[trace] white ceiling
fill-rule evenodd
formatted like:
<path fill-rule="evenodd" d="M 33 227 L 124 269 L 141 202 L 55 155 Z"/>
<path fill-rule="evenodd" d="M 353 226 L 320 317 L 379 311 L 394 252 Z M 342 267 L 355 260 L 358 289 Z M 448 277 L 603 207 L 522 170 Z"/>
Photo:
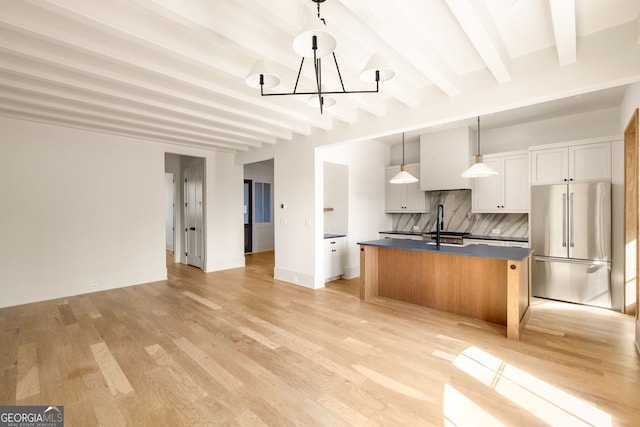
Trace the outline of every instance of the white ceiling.
<path fill-rule="evenodd" d="M 465 120 L 475 116 L 620 86 L 640 79 L 639 0 L 406 0 L 394 2 L 379 0 L 328 0 L 321 5 L 322 16 L 338 41 L 336 54 L 347 90 L 371 88 L 357 79 L 370 54 L 381 51 L 395 67 L 396 78 L 381 84 L 381 94 L 338 94 L 336 105 L 321 115 L 317 109 L 307 106 L 305 97 L 261 97 L 259 91 L 244 84 L 245 77 L 257 59 L 269 60 L 280 76 L 281 84 L 273 90 L 292 91 L 300 61 L 290 45 L 307 15 L 316 13 L 312 0 L 0 0 L 0 115 L 198 147 L 235 152 L 249 150 L 300 137 L 315 137 L 332 140 L 374 137 L 421 129 L 427 125 Z M 605 108 L 621 99 L 622 90 L 613 89 L 576 102 L 576 97 L 512 113 L 511 119 L 550 114 L 571 114 L 577 108 Z M 322 81 L 335 91 L 337 80 L 326 59 Z M 313 81 L 311 70 L 304 69 L 300 89 L 309 89 Z"/>
<path fill-rule="evenodd" d="M 485 130 L 510 126 L 528 122 L 541 121 L 554 118 L 575 115 L 595 111 L 620 107 L 628 85 L 622 85 L 611 88 L 540 103 L 518 108 L 495 112 L 481 117 L 481 129 Z M 418 140 L 420 135 L 459 127 L 466 127 L 477 128 L 477 116 L 465 119 L 453 121 L 428 127 L 415 129 L 405 132 L 405 142 L 410 142 Z M 377 138 L 378 141 L 391 145 L 401 144 L 401 133 L 396 133 Z"/>

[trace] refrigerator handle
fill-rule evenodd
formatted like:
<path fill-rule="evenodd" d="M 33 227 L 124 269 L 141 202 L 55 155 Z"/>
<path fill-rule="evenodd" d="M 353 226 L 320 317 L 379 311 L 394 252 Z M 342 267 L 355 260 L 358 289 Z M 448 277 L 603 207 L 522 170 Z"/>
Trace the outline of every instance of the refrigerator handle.
<path fill-rule="evenodd" d="M 563 211 L 562 216 L 563 214 L 562 227 L 562 247 L 566 247 L 567 245 L 566 237 L 567 215 L 567 202 L 566 200 L 567 194 L 565 193 L 562 194 L 563 199 L 562 201 Z"/>
<path fill-rule="evenodd" d="M 574 247 L 574 196 L 574 192 L 570 193 L 570 203 L 569 207 L 570 217 L 570 229 L 569 233 L 570 247 Z"/>
<path fill-rule="evenodd" d="M 610 269 L 610 262 L 602 260 L 587 260 L 568 258 L 564 258 L 541 256 L 535 256 L 534 254 L 533 259 L 534 262 L 543 262 L 564 263 L 577 264 L 597 266 L 608 266 Z"/>

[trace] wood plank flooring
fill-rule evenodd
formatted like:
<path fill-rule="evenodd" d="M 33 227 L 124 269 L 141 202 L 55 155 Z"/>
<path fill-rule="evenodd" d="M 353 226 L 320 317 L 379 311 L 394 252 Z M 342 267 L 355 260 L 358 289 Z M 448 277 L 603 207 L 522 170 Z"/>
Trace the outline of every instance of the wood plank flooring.
<path fill-rule="evenodd" d="M 273 252 L 248 255 L 246 268 L 206 274 L 196 268 L 170 263 L 167 281 L 0 309 L 0 405 L 65 405 L 66 426 L 222 426 L 472 426 L 520 426 L 557 425 L 638 426 L 640 422 L 640 359 L 634 346 L 634 317 L 605 310 L 541 300 L 533 302 L 531 317 L 519 343 L 505 339 L 502 326 L 381 298 L 365 304 L 359 300 L 359 280 L 330 282 L 325 290 L 311 290 L 273 280 Z"/>

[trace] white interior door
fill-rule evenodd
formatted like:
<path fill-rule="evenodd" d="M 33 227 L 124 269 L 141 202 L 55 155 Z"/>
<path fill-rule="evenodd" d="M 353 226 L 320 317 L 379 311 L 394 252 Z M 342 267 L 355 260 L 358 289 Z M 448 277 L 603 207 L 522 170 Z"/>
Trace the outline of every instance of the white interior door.
<path fill-rule="evenodd" d="M 186 263 L 199 268 L 203 268 L 204 251 L 203 232 L 203 166 L 192 166 L 185 169 L 185 229 Z"/>

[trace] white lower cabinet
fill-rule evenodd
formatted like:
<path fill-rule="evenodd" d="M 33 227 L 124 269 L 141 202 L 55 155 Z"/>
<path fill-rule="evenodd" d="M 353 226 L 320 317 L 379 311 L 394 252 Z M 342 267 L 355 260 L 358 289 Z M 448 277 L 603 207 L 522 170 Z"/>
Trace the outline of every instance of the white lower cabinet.
<path fill-rule="evenodd" d="M 345 237 L 340 237 L 338 238 L 324 239 L 325 250 L 324 265 L 324 272 L 325 282 L 328 281 L 334 280 L 340 277 L 344 274 L 344 262 L 343 260 L 344 244 Z"/>

